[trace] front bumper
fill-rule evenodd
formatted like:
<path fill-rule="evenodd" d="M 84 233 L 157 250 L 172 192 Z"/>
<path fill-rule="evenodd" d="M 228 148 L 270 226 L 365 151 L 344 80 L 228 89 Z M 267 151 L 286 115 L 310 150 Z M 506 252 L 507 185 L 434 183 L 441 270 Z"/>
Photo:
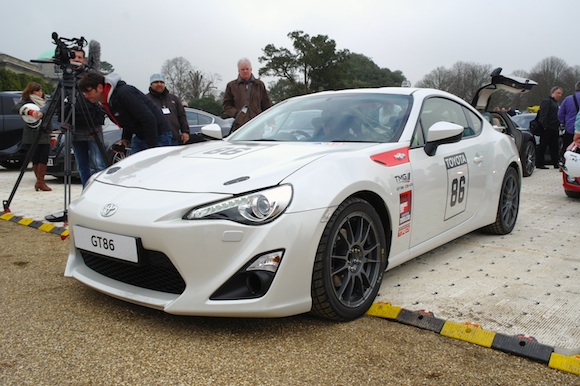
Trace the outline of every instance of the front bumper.
<path fill-rule="evenodd" d="M 72 277 L 93 288 L 114 297 L 174 314 L 214 316 L 258 317 L 279 317 L 308 312 L 311 307 L 310 289 L 313 263 L 317 247 L 325 225 L 321 220 L 325 209 L 320 209 L 290 214 L 286 213 L 272 223 L 256 226 L 248 226 L 222 220 L 183 220 L 182 216 L 195 204 L 199 203 L 199 195 L 173 192 L 154 192 L 141 189 L 133 189 L 128 193 L 126 188 L 97 184 L 69 207 L 69 228 L 71 232 L 71 245 L 65 276 Z M 156 288 L 110 274 L 95 267 L 83 252 L 75 246 L 74 228 L 77 225 L 96 230 L 139 238 L 144 249 L 156 255 L 163 255 L 166 261 L 158 264 L 169 265 L 183 283 L 182 289 L 169 291 L 166 286 Z M 256 256 L 272 250 L 284 250 L 284 256 L 268 291 L 257 299 L 211 300 L 212 295 L 250 261 Z M 113 201 L 120 210 L 111 217 L 104 217 L 99 214 L 103 206 Z M 118 265 L 122 265 L 130 276 L 136 268 L 132 263 L 113 261 Z M 158 270 L 149 266 L 150 273 L 155 274 Z M 148 279 L 154 282 L 159 279 Z"/>

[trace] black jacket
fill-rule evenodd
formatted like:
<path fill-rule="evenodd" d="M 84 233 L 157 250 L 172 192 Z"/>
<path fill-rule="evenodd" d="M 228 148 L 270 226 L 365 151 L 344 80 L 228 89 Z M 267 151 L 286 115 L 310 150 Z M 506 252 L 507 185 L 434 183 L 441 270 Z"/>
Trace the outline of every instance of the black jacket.
<path fill-rule="evenodd" d="M 558 103 L 554 98 L 550 97 L 541 101 L 539 112 L 539 120 L 545 130 L 548 130 L 557 132 L 560 126 L 560 123 L 558 117 Z"/>
<path fill-rule="evenodd" d="M 106 77 L 106 83 L 111 84 L 111 89 L 108 95 L 108 105 L 113 116 L 112 120 L 120 125 L 123 130 L 122 138 L 130 142 L 133 134 L 145 141 L 149 147 L 154 147 L 158 146 L 158 142 L 157 137 L 167 131 L 171 131 L 171 127 L 161 111 L 153 102 L 150 98 L 133 86 L 126 84 L 117 74 L 111 74 Z"/>

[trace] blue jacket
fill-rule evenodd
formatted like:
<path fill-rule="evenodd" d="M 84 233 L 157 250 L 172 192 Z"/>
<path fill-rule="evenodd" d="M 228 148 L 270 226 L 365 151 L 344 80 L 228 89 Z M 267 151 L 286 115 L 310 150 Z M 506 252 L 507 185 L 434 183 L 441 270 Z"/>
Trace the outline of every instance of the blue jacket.
<path fill-rule="evenodd" d="M 574 127 L 576 116 L 578 112 L 572 95 L 565 97 L 558 111 L 558 118 L 561 124 L 565 126 L 567 133 L 574 134 Z M 575 94 L 579 104 L 580 104 L 580 91 L 576 91 Z"/>

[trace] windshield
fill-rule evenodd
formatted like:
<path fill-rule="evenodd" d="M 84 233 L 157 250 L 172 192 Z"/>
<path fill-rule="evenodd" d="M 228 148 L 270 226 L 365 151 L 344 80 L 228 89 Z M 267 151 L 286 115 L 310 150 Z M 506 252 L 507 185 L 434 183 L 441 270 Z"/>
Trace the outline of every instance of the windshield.
<path fill-rule="evenodd" d="M 249 122 L 231 136 L 229 140 L 234 141 L 257 141 L 261 140 L 291 142 L 301 141 L 314 142 L 396 142 L 406 124 L 412 103 L 412 97 L 408 95 L 359 93 L 326 93 L 318 95 L 312 95 L 290 99 L 280 103 L 262 113 Z"/>
<path fill-rule="evenodd" d="M 535 118 L 536 114 L 521 114 L 523 115 L 518 115 L 511 117 L 514 122 L 520 127 L 525 128 L 529 128 L 529 125 L 531 121 Z"/>

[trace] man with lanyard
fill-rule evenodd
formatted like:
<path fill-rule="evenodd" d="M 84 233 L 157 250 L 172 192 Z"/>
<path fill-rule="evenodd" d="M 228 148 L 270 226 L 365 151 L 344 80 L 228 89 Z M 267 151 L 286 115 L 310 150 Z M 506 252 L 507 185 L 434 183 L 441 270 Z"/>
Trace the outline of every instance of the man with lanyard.
<path fill-rule="evenodd" d="M 172 145 L 186 144 L 189 139 L 189 126 L 185 110 L 181 101 L 178 97 L 170 93 L 166 87 L 164 76 L 159 73 L 151 75 L 149 92 L 147 95 L 161 110 L 170 123 L 172 130 Z"/>
<path fill-rule="evenodd" d="M 266 89 L 264 83 L 253 76 L 251 63 L 247 58 L 243 58 L 238 61 L 238 78 L 229 82 L 226 87 L 222 107 L 225 113 L 229 116 L 235 118 L 231 131 L 232 132 L 265 110 L 269 108 L 272 104 Z"/>

